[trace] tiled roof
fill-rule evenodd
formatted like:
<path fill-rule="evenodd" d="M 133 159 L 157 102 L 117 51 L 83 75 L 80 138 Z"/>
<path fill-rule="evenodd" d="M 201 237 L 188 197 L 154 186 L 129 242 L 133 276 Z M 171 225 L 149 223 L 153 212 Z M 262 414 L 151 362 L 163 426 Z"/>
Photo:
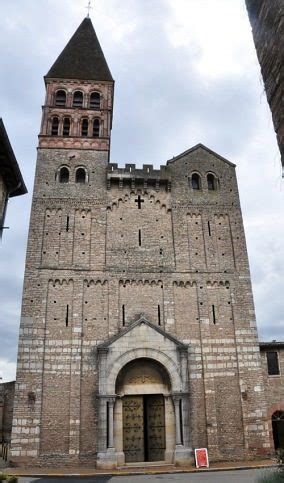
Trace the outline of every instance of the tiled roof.
<path fill-rule="evenodd" d="M 113 81 L 112 77 L 92 23 L 89 18 L 85 18 L 78 28 L 45 77 L 50 78 L 75 79 L 84 80 Z"/>

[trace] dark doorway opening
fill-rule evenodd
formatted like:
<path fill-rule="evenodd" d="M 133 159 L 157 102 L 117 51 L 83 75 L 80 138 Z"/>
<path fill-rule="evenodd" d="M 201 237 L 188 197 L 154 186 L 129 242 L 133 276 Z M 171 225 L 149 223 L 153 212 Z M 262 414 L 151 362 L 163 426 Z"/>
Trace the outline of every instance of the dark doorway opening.
<path fill-rule="evenodd" d="M 272 423 L 273 435 L 275 450 L 282 449 L 284 449 L 284 411 L 276 411 L 272 416 Z"/>
<path fill-rule="evenodd" d="M 123 448 L 125 455 L 125 462 L 140 462 L 163 461 L 165 457 L 165 405 L 163 395 L 141 395 L 139 396 L 125 396 L 123 399 Z"/>

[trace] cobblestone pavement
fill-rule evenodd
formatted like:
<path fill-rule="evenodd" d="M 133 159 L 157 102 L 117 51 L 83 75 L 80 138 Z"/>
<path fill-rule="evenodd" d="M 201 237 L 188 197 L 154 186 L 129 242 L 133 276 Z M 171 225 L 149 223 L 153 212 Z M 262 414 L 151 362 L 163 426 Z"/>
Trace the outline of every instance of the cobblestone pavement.
<path fill-rule="evenodd" d="M 42 477 L 38 478 L 30 477 L 23 477 L 19 478 L 19 483 L 63 483 L 62 479 L 66 479 L 64 483 L 192 483 L 257 483 L 258 477 L 262 475 L 263 473 L 272 470 L 240 470 L 236 471 L 212 472 L 205 473 L 191 474 L 187 473 L 179 474 L 149 475 L 123 476 L 94 476 L 82 477 L 78 476 L 52 477 Z"/>

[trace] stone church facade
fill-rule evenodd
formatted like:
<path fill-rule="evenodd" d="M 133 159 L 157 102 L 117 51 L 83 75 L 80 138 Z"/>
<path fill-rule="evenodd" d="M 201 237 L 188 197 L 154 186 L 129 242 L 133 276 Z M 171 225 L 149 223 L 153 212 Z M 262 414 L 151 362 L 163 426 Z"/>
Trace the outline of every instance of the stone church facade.
<path fill-rule="evenodd" d="M 172 159 L 158 170 L 147 164 L 139 170 L 133 163 L 121 168 L 109 162 L 114 83 L 90 20 L 86 17 L 45 78 L 46 94 L 41 128 L 28 244 L 21 321 L 12 438 L 12 464 L 36 465 L 89 464 L 102 468 L 111 468 L 133 462 L 158 461 L 179 464 L 191 461 L 194 448 L 208 447 L 210 460 L 244 459 L 265 456 L 272 450 L 267 417 L 267 405 L 255 317 L 246 244 L 234 164 L 202 145 L 197 145 Z"/>

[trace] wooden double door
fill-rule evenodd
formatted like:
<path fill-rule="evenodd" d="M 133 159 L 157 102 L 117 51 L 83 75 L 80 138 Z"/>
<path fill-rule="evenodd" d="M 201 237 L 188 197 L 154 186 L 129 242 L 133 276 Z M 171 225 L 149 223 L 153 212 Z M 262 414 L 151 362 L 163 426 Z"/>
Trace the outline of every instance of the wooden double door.
<path fill-rule="evenodd" d="M 137 396 L 125 396 L 123 399 L 123 447 L 126 462 L 160 461 L 164 461 L 165 445 L 165 404 L 163 395 L 141 395 Z"/>

